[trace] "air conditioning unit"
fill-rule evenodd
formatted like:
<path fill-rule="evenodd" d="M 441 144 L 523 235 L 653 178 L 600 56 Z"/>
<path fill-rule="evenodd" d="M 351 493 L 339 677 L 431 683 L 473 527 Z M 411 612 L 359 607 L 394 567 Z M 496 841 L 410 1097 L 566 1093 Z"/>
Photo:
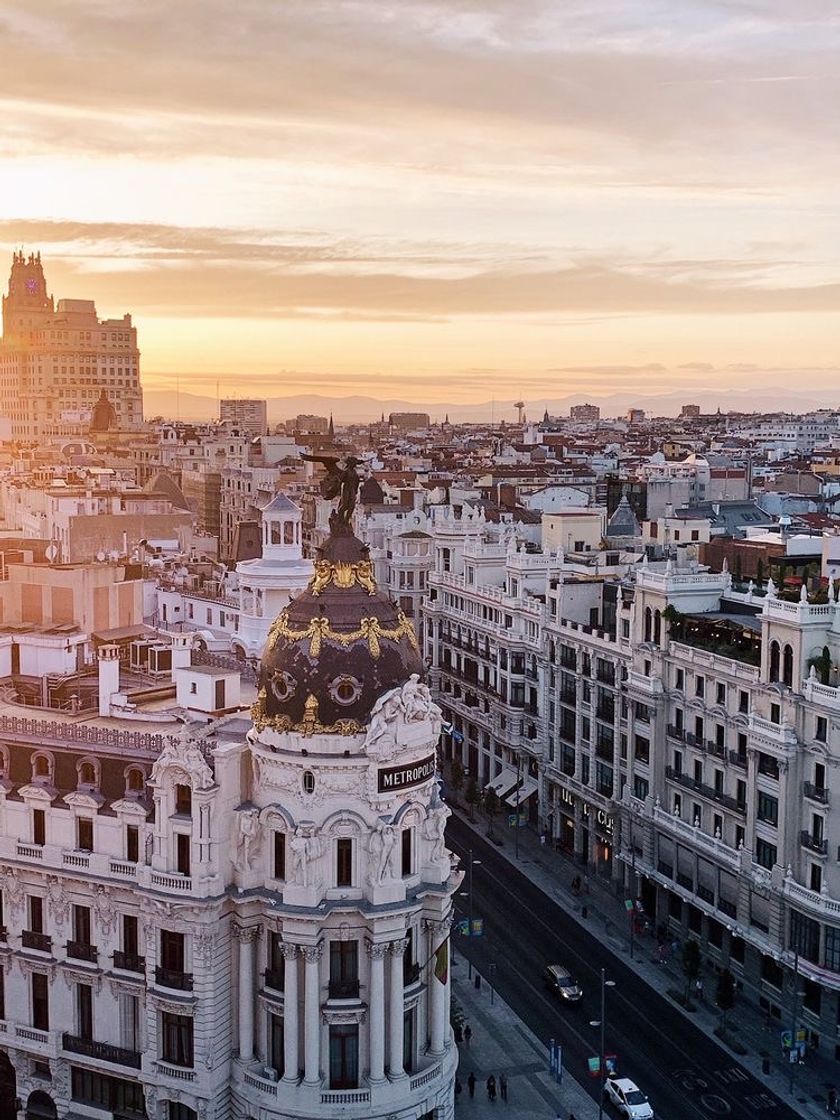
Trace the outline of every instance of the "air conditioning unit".
<path fill-rule="evenodd" d="M 263 1067 L 263 1075 L 265 1079 L 274 1082 L 278 1082 L 278 1072 L 274 1067 Z"/>

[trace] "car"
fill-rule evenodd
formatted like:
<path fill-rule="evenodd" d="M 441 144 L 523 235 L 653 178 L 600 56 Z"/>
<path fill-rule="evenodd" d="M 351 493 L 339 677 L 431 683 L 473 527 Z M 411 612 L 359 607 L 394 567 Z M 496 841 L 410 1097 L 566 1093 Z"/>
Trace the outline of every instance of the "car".
<path fill-rule="evenodd" d="M 563 1000 L 570 1003 L 578 1002 L 582 997 L 583 993 L 581 988 L 570 972 L 565 966 L 558 964 L 549 964 L 544 971 L 544 982 L 546 986 Z"/>
<path fill-rule="evenodd" d="M 604 1084 L 604 1097 L 627 1120 L 654 1120 L 654 1111 L 646 1096 L 630 1078 L 610 1076 Z"/>

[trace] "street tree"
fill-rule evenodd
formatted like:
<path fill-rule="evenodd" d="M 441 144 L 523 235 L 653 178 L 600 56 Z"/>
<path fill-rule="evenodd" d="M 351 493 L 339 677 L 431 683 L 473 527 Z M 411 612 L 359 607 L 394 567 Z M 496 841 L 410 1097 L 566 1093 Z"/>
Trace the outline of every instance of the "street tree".
<path fill-rule="evenodd" d="M 451 765 L 450 780 L 451 787 L 457 798 L 460 798 L 460 792 L 463 787 L 465 776 L 463 766 L 458 758 L 454 758 Z"/>
<path fill-rule="evenodd" d="M 734 1007 L 736 995 L 735 980 L 729 969 L 723 969 L 718 975 L 715 999 L 716 1004 L 721 1013 L 721 1025 L 725 1032 L 727 1024 L 727 1013 Z"/>
<path fill-rule="evenodd" d="M 483 809 L 488 822 L 488 832 L 491 838 L 493 837 L 493 824 L 495 815 L 498 813 L 500 805 L 498 795 L 491 785 L 484 796 Z"/>
<path fill-rule="evenodd" d="M 693 939 L 688 939 L 683 946 L 682 959 L 683 972 L 686 980 L 686 989 L 685 993 L 686 1003 L 688 1001 L 692 985 L 700 975 L 701 965 L 700 949 L 697 941 Z"/>
<path fill-rule="evenodd" d="M 474 819 L 474 808 L 480 802 L 481 796 L 474 778 L 471 778 L 466 789 L 465 799 L 469 807 L 469 817 L 472 822 Z"/>

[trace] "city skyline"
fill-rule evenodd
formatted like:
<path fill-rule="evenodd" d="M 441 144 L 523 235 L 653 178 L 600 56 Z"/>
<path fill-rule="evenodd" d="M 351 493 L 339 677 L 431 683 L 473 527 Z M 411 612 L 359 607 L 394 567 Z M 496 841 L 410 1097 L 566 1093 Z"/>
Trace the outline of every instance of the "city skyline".
<path fill-rule="evenodd" d="M 615 394 L 783 387 L 829 392 L 838 381 L 835 339 L 838 327 L 836 55 L 840 18 L 826 3 L 720 2 L 563 4 L 462 1 L 444 4 L 246 4 L 237 10 L 235 35 L 219 7 L 142 5 L 119 10 L 97 3 L 5 3 L 1 7 L 3 90 L 0 250 L 42 251 L 51 293 L 95 300 L 108 316 L 130 312 L 139 330 L 145 387 L 212 395 L 236 393 L 388 396 L 424 403 Z"/>

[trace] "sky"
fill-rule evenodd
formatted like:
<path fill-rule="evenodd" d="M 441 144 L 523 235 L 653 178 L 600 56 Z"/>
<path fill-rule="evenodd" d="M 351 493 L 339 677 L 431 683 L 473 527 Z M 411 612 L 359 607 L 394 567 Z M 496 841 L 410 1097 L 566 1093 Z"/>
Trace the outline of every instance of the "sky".
<path fill-rule="evenodd" d="M 145 386 L 214 394 L 362 393 L 424 402 L 634 392 L 640 396 L 678 389 L 795 387 L 830 392 L 840 386 L 840 6 L 836 0 L 293 0 L 0 0 L 0 282 L 14 247 L 41 251 L 53 295 L 96 299 L 100 315 L 132 312 L 138 326 Z"/>

